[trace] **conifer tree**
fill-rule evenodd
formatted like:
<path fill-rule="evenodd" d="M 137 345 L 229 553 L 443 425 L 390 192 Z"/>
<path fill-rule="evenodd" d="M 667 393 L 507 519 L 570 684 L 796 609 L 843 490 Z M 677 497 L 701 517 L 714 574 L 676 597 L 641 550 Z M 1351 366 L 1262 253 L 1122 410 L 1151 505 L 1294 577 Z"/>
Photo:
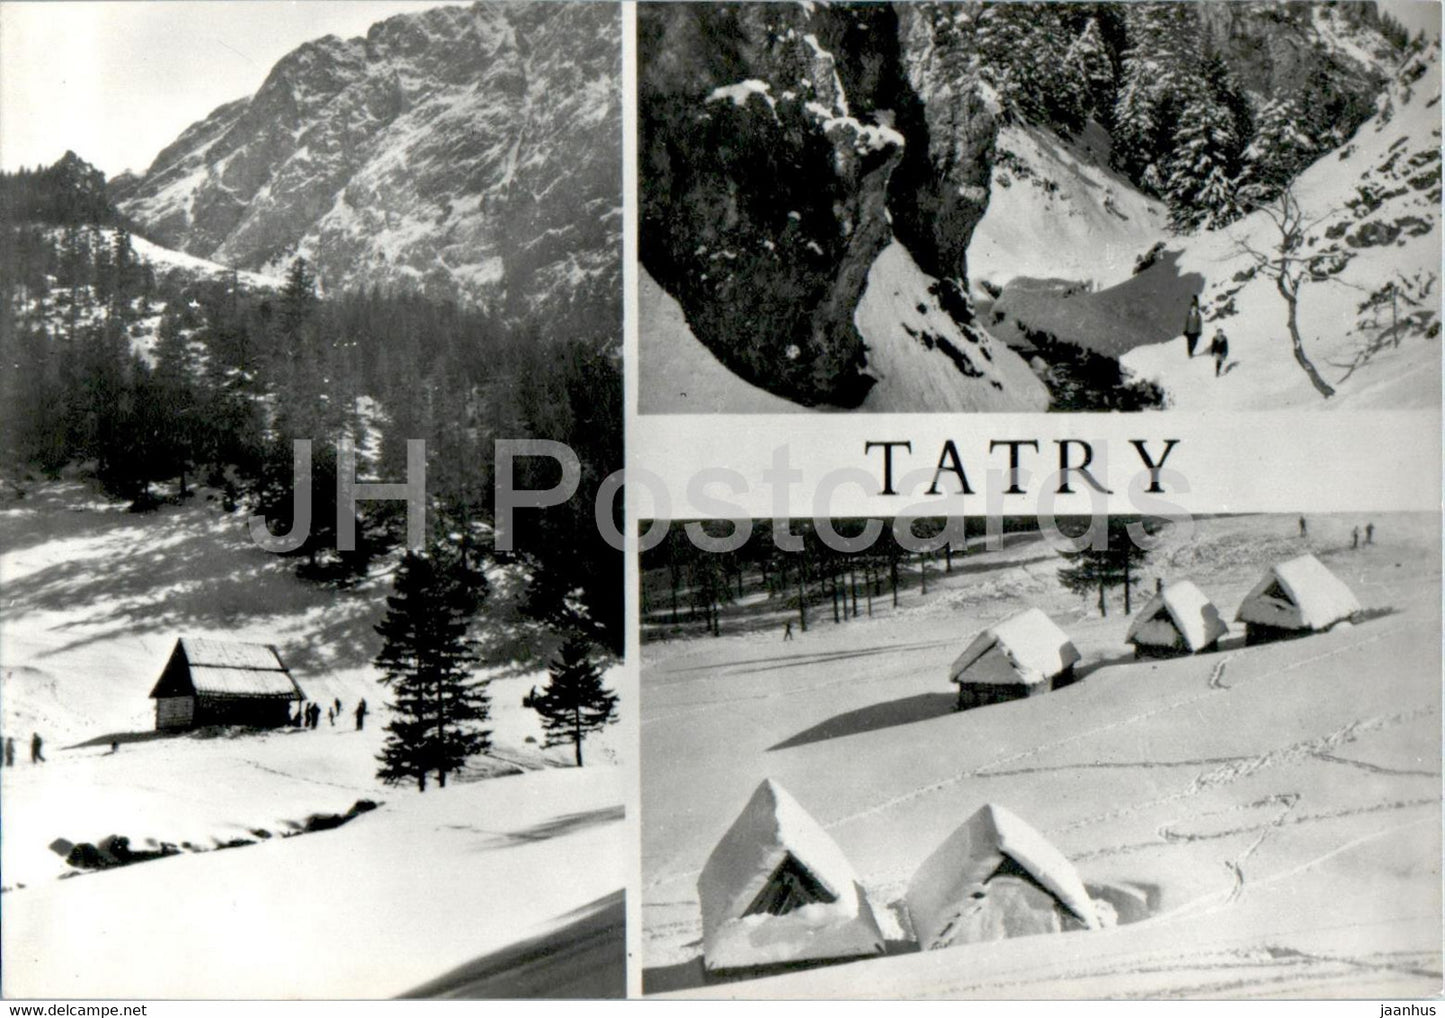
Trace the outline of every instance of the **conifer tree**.
<path fill-rule="evenodd" d="M 1238 217 L 1238 209 L 1229 162 L 1232 154 L 1238 147 L 1234 122 L 1228 110 L 1207 96 L 1199 96 L 1186 104 L 1176 134 L 1165 187 L 1171 210 L 1171 223 L 1177 229 L 1190 229 L 1201 225 L 1211 228 L 1227 224 Z"/>
<path fill-rule="evenodd" d="M 1072 593 L 1087 595 L 1097 589 L 1100 617 L 1107 616 L 1106 594 L 1109 589 L 1120 586 L 1124 587 L 1125 613 L 1129 615 L 1131 608 L 1131 590 L 1138 583 L 1137 566 L 1147 560 L 1149 552 L 1138 546 L 1128 532 L 1129 521 L 1121 517 L 1109 517 L 1107 525 L 1107 542 L 1104 548 L 1087 547 L 1078 551 L 1060 553 L 1069 564 L 1059 570 L 1059 583 Z"/>
<path fill-rule="evenodd" d="M 583 766 L 582 742 L 587 735 L 615 722 L 618 697 L 602 687 L 602 670 L 591 658 L 592 643 L 584 638 L 572 637 L 565 642 L 549 669 L 550 678 L 546 689 L 529 697 L 530 706 L 541 716 L 546 736 L 545 745 L 550 747 L 570 742 L 574 745 L 577 767 Z"/>
<path fill-rule="evenodd" d="M 485 577 L 429 553 L 408 552 L 399 566 L 384 619 L 375 628 L 385 642 L 374 663 L 384 674 L 379 681 L 391 691 L 393 719 L 385 726 L 388 736 L 379 758 L 378 778 L 390 784 L 413 780 L 424 793 L 428 774 L 435 774 L 440 786 L 471 757 L 490 749 L 490 730 L 482 728 L 491 711 L 486 680 L 473 677 L 471 669 L 478 659 L 474 643 L 468 636 L 468 626 L 486 597 Z"/>

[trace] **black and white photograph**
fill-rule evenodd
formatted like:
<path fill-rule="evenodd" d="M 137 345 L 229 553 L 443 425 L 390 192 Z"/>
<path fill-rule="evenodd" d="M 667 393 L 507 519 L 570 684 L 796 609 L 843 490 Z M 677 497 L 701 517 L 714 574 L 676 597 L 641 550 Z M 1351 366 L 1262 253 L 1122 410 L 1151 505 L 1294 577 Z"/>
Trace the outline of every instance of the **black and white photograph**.
<path fill-rule="evenodd" d="M 642 3 L 637 9 L 639 230 L 638 403 L 640 414 L 781 413 L 852 410 L 894 413 L 1435 408 L 1440 405 L 1440 5 L 1407 1 L 1374 3 Z"/>
<path fill-rule="evenodd" d="M 1305 514 L 1151 517 L 849 519 L 655 524 L 660 538 L 641 558 L 643 989 L 647 994 L 741 998 L 1214 999 L 1421 998 L 1441 988 L 1440 519 L 1438 513 Z"/>
<path fill-rule="evenodd" d="M 595 526 L 593 494 L 622 463 L 621 9 L 616 3 L 6 3 L 0 6 L 0 614 L 3 721 L 3 996 L 58 999 L 618 998 L 627 994 L 625 895 L 636 853 L 624 803 L 634 763 L 636 699 L 624 669 L 624 559 Z M 565 455 L 494 452 L 501 441 L 568 449 Z"/>

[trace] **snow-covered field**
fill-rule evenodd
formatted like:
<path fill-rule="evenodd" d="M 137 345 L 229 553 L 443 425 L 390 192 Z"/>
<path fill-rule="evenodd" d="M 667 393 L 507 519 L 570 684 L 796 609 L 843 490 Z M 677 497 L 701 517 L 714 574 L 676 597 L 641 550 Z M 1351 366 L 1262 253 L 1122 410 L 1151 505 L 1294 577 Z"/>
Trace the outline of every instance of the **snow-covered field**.
<path fill-rule="evenodd" d="M 1134 661 L 1124 640 L 1130 621 L 1114 598 L 1107 618 L 1057 584 L 1058 559 L 1040 538 L 1011 540 L 1005 551 L 969 553 L 922 596 L 912 587 L 896 610 L 875 598 L 875 617 L 836 625 L 823 613 L 784 646 L 779 624 L 744 634 L 647 645 L 641 663 L 644 989 L 769 997 L 1375 997 L 1437 994 L 1441 990 L 1440 517 L 1391 515 L 1374 518 L 1376 544 L 1352 551 L 1350 533 L 1365 517 L 1309 517 L 1309 537 L 1300 538 L 1294 515 L 1194 520 L 1194 536 L 1155 553 L 1142 570 L 1138 610 L 1157 578 L 1194 580 L 1229 620 L 1267 565 L 1310 550 L 1352 589 L 1366 611 L 1362 621 L 1303 639 L 1246 648 L 1237 623 L 1215 654 L 1168 661 Z M 697 878 L 710 851 L 763 778 L 776 779 L 833 836 L 856 870 L 890 943 L 888 957 L 747 981 L 703 984 Z M 1073 861 L 1091 894 L 1114 903 L 1123 920 L 1113 929 L 1029 937 L 912 954 L 896 904 L 921 861 L 966 818 L 989 801 L 1017 813 Z M 1082 651 L 1082 682 L 1044 696 L 955 713 L 947 666 L 976 631 L 1030 604 L 1047 610 Z"/>
<path fill-rule="evenodd" d="M 577 965 L 541 979 L 553 993 L 620 994 L 624 973 L 621 932 L 610 919 L 628 871 L 620 725 L 587 740 L 587 768 L 571 768 L 570 747 L 543 748 L 537 716 L 520 702 L 543 672 L 499 676 L 490 684 L 494 749 L 443 789 L 385 786 L 375 779 L 387 695 L 371 665 L 389 577 L 380 573 L 351 591 L 328 590 L 298 582 L 287 564 L 250 545 L 242 519 L 202 500 L 139 517 L 97 499 L 77 483 L 30 485 L 26 498 L 0 507 L 0 707 L 19 756 L 3 773 L 3 991 L 6 996 L 373 997 L 395 995 L 442 980 L 439 991 L 486 993 L 509 985 L 494 963 L 518 943 L 535 942 Z M 307 696 L 325 706 L 338 697 L 346 714 L 319 729 L 155 738 L 151 689 L 178 635 L 275 643 Z M 177 845 L 177 855 L 95 873 L 75 871 L 51 845 L 100 841 L 112 835 L 127 837 L 134 852 Z M 362 799 L 380 806 L 333 830 L 306 831 L 312 815 L 341 814 Z M 349 714 L 361 696 L 373 712 L 360 732 Z M 27 759 L 32 731 L 45 738 L 43 765 Z"/>

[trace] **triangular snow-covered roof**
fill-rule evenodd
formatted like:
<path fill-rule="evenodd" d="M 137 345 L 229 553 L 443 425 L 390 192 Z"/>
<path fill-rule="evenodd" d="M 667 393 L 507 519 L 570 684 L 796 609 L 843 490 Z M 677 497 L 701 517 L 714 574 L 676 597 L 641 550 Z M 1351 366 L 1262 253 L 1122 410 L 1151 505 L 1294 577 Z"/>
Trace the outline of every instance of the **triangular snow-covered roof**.
<path fill-rule="evenodd" d="M 1305 554 L 1272 567 L 1243 601 L 1236 615 L 1237 621 L 1288 629 L 1324 629 L 1359 612 L 1362 608 L 1349 588 L 1313 555 Z"/>
<path fill-rule="evenodd" d="M 697 882 L 703 922 L 704 960 L 709 969 L 748 967 L 811 959 L 847 957 L 881 952 L 884 941 L 852 867 L 832 838 L 784 789 L 770 779 L 764 780 L 710 855 Z M 764 894 L 780 875 L 805 893 L 789 901 L 781 914 L 758 904 L 766 897 L 778 903 L 783 897 Z"/>
<path fill-rule="evenodd" d="M 963 912 L 976 907 L 985 883 L 1011 860 L 1089 930 L 1099 927 L 1093 905 L 1072 863 L 1029 824 L 1001 806 L 987 803 L 944 840 L 916 871 L 904 896 L 917 940 L 924 950 L 949 944 L 949 932 Z"/>
<path fill-rule="evenodd" d="M 1157 639 L 1153 630 L 1160 624 L 1171 625 L 1191 653 L 1208 646 L 1227 633 L 1228 627 L 1220 616 L 1217 608 L 1197 586 L 1188 580 L 1172 582 L 1149 600 L 1130 626 L 1126 641 L 1150 644 L 1165 644 L 1173 641 Z"/>
<path fill-rule="evenodd" d="M 954 662 L 950 670 L 950 680 L 959 681 L 961 674 L 996 646 L 1009 659 L 1019 683 L 1030 685 L 1046 681 L 1061 673 L 1080 660 L 1080 654 L 1064 632 L 1039 608 L 1030 608 L 984 630 L 976 636 Z"/>

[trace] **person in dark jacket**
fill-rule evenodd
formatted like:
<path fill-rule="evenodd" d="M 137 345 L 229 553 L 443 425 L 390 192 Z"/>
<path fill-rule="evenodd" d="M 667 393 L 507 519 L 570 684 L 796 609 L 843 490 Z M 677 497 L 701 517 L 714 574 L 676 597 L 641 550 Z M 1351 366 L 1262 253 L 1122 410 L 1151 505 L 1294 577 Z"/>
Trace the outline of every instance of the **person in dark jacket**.
<path fill-rule="evenodd" d="M 1228 340 L 1222 330 L 1217 330 L 1211 343 L 1210 352 L 1213 356 L 1215 361 L 1215 371 L 1216 377 L 1220 377 L 1224 365 L 1228 357 L 1229 349 Z"/>
<path fill-rule="evenodd" d="M 13 737 L 7 737 L 4 742 L 4 765 L 12 768 L 15 764 L 16 751 L 15 746 L 15 741 Z"/>
<path fill-rule="evenodd" d="M 32 763 L 41 763 L 46 762 L 42 752 L 43 745 L 43 741 L 38 732 L 32 734 L 31 747 L 31 757 Z"/>
<path fill-rule="evenodd" d="M 1195 354 L 1199 338 L 1202 334 L 1202 319 L 1197 295 L 1191 298 L 1190 308 L 1187 313 L 1184 334 L 1186 339 L 1188 356 L 1192 358 Z"/>
<path fill-rule="evenodd" d="M 360 731 L 364 729 L 364 720 L 368 712 L 365 699 L 361 699 L 358 704 L 355 710 L 356 730 Z"/>

